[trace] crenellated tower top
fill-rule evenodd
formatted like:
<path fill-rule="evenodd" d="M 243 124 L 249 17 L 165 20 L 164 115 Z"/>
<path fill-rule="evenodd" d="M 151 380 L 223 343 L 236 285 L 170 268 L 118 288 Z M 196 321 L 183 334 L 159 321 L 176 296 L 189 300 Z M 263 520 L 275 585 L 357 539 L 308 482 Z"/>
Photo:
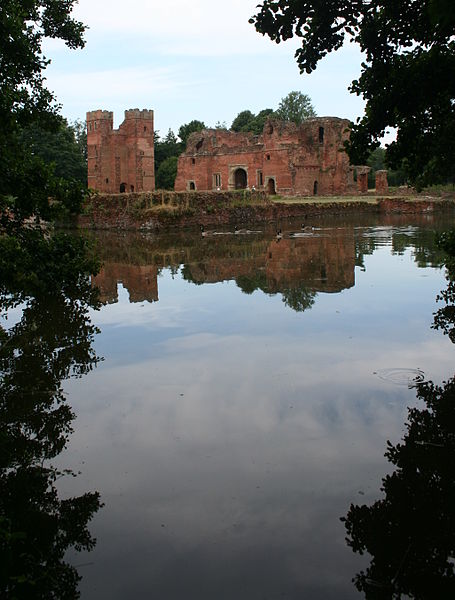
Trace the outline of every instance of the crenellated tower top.
<path fill-rule="evenodd" d="M 154 110 L 145 109 L 141 109 L 136 108 L 134 109 L 125 110 L 124 114 L 125 116 L 125 120 L 134 119 L 139 119 L 148 120 L 153 119 L 154 114 Z"/>

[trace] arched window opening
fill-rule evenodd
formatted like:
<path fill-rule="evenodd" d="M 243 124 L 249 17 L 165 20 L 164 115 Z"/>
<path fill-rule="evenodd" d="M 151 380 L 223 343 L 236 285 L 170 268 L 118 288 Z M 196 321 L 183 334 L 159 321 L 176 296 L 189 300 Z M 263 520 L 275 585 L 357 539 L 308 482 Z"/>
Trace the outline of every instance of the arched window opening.
<path fill-rule="evenodd" d="M 244 168 L 239 168 L 235 171 L 234 178 L 235 189 L 245 189 L 247 186 L 247 174 Z"/>
<path fill-rule="evenodd" d="M 273 195 L 277 194 L 276 193 L 276 190 L 275 181 L 273 178 L 269 178 L 267 184 L 267 190 L 268 194 Z"/>
<path fill-rule="evenodd" d="M 324 140 L 324 129 L 323 127 L 319 127 L 319 143 L 322 144 Z"/>
<path fill-rule="evenodd" d="M 314 181 L 313 190 L 313 195 L 318 195 L 318 181 Z"/>
<path fill-rule="evenodd" d="M 122 182 L 120 185 L 120 193 L 125 193 L 126 191 L 126 183 Z"/>
<path fill-rule="evenodd" d="M 193 190 L 197 189 L 195 187 L 195 183 L 194 181 L 190 181 L 188 186 L 189 188 L 189 190 Z"/>

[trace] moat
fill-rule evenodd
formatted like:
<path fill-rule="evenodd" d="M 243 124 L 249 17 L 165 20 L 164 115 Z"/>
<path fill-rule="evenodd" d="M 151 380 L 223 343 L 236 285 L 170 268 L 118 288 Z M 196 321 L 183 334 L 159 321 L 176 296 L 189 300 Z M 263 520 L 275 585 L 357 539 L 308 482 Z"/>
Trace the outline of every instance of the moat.
<path fill-rule="evenodd" d="M 69 555 L 83 579 L 80 586 L 82 600 L 140 598 L 218 600 L 345 599 L 361 597 L 351 580 L 370 563 L 371 556 L 354 554 L 346 543 L 345 517 L 351 504 L 371 505 L 382 497 L 381 480 L 394 469 L 384 456 L 388 441 L 396 445 L 404 435 L 409 407 L 423 407 L 415 388 L 424 380 L 440 385 L 454 376 L 455 347 L 447 336 L 432 327 L 437 295 L 447 286 L 442 252 L 435 245 L 435 232 L 452 226 L 452 214 L 319 218 L 302 230 L 300 221 L 279 223 L 283 235 L 277 238 L 275 226 L 249 226 L 242 230 L 210 228 L 207 234 L 86 233 L 96 240 L 105 265 L 91 284 L 99 286 L 102 308 L 90 314 L 99 331 L 93 344 L 97 354 L 103 358 L 92 371 L 64 383 L 65 397 L 76 415 L 67 449 L 58 457 L 58 465 L 81 473 L 75 478 L 61 478 L 58 489 L 66 496 L 98 489 L 104 504 L 89 526 L 98 541 L 93 553 Z"/>

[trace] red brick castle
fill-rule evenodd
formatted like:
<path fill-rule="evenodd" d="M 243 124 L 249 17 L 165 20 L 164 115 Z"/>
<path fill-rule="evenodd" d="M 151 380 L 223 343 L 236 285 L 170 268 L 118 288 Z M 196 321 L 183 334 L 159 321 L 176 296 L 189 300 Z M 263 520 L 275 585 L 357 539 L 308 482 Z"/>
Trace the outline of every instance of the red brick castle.
<path fill-rule="evenodd" d="M 153 191 L 155 187 L 154 164 L 154 114 L 152 110 L 145 110 L 133 109 L 125 111 L 125 119 L 118 129 L 113 129 L 113 112 L 99 110 L 87 112 L 88 183 L 88 187 L 97 190 L 108 193 Z"/>
<path fill-rule="evenodd" d="M 348 157 L 343 148 L 343 142 L 349 138 L 349 120 L 332 117 L 309 118 L 300 125 L 272 119 L 266 122 L 262 135 L 215 129 L 209 129 L 190 135 L 186 150 L 179 158 L 175 191 L 215 189 L 228 190 L 247 188 L 264 189 L 273 194 L 327 195 L 351 193 L 356 188 Z"/>
<path fill-rule="evenodd" d="M 264 190 L 271 194 L 312 196 L 321 195 L 343 195 L 367 192 L 368 167 L 352 167 L 344 148 L 344 142 L 350 138 L 349 120 L 333 117 L 316 117 L 305 120 L 301 125 L 273 119 L 267 121 L 261 135 L 245 132 L 234 132 L 222 129 L 207 129 L 194 133 L 189 137 L 186 150 L 179 157 L 175 191 L 253 189 Z M 87 112 L 88 184 L 90 188 L 107 193 L 125 193 L 155 190 L 154 159 L 154 115 L 152 110 L 126 109 L 124 122 L 115 131 L 113 127 L 113 112 L 99 110 Z M 377 192 L 387 192 L 386 172 L 378 172 Z M 355 171 L 357 176 L 357 184 L 353 181 Z"/>

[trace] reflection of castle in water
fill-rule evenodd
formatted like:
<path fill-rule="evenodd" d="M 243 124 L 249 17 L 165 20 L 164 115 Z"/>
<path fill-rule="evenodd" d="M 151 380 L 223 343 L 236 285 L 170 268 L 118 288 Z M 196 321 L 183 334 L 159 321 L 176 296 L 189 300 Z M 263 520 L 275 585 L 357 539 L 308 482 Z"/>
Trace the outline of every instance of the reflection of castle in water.
<path fill-rule="evenodd" d="M 100 292 L 100 299 L 102 303 L 114 303 L 118 301 L 118 283 L 121 282 L 124 288 L 128 289 L 130 303 L 147 301 L 151 302 L 158 301 L 158 284 L 157 280 L 158 270 L 156 266 L 152 265 L 141 265 L 125 264 L 106 261 L 98 275 L 92 278 L 93 285 L 99 288 Z"/>
<path fill-rule="evenodd" d="M 101 272 L 92 281 L 100 290 L 100 298 L 103 303 L 118 302 L 117 286 L 120 281 L 128 291 L 130 302 L 158 301 L 158 275 L 160 268 L 175 268 L 184 265 L 182 270 L 184 278 L 197 284 L 236 280 L 242 289 L 252 291 L 259 288 L 269 293 L 277 293 L 302 286 L 313 292 L 338 292 L 355 284 L 355 245 L 352 237 L 330 230 L 330 236 L 313 235 L 297 238 L 279 240 L 255 236 L 222 236 L 218 239 L 202 239 L 193 237 L 181 240 L 182 245 L 166 245 L 166 239 L 161 240 L 161 245 L 137 238 L 137 253 L 133 242 L 121 256 L 110 256 L 105 244 L 106 254 Z"/>

